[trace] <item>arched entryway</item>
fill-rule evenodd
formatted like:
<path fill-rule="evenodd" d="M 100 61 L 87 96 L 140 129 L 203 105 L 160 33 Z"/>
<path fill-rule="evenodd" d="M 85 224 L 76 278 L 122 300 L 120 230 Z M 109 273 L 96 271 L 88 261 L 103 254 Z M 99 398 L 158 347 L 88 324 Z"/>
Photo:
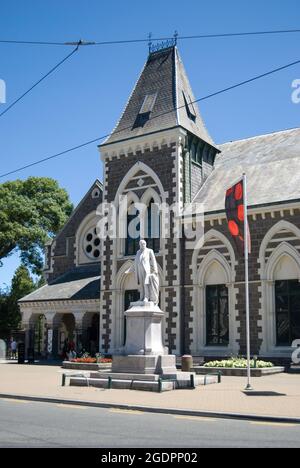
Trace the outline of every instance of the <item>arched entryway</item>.
<path fill-rule="evenodd" d="M 47 335 L 47 320 L 44 314 L 33 314 L 30 320 L 29 343 L 29 347 L 34 353 L 35 358 L 42 359 L 46 359 L 48 354 L 47 349 L 48 336 Z"/>
<path fill-rule="evenodd" d="M 74 315 L 70 313 L 71 314 L 57 314 L 55 318 L 56 327 L 57 331 L 57 342 L 56 344 L 58 357 L 59 356 L 65 359 L 67 350 L 69 350 L 70 346 L 74 349 L 76 346 L 75 325 L 75 319 Z"/>
<path fill-rule="evenodd" d="M 95 356 L 99 351 L 99 332 L 100 320 L 99 313 L 87 313 L 84 318 L 83 323 L 84 330 L 83 328 L 81 345 L 82 347 L 81 351 L 80 350 L 80 345 L 78 342 L 78 352 L 87 352 L 92 356 Z"/>

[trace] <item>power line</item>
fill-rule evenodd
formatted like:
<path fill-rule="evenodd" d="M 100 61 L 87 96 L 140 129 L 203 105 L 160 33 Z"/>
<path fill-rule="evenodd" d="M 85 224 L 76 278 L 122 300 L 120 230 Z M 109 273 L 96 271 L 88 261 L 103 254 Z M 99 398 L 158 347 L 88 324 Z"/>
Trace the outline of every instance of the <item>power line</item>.
<path fill-rule="evenodd" d="M 195 35 L 187 36 L 178 36 L 178 39 L 184 40 L 189 39 L 203 39 L 216 38 L 237 37 L 247 36 L 264 35 L 285 34 L 296 33 L 300 33 L 300 29 L 292 29 L 290 30 L 278 30 L 266 31 L 244 32 L 232 33 L 210 34 Z"/>
<path fill-rule="evenodd" d="M 88 141 L 76 146 L 72 147 L 68 149 L 44 158 L 11 171 L 0 175 L 0 179 L 1 178 L 5 177 L 26 169 L 66 154 L 87 146 L 91 144 L 109 137 L 114 133 L 120 133 L 126 130 L 130 130 L 133 126 L 129 126 L 121 129 L 115 132 L 112 132 L 97 138 Z M 238 83 L 229 87 L 224 88 L 220 90 L 195 100 L 190 103 L 197 103 L 206 100 L 237 88 L 271 75 L 294 66 L 300 64 L 300 60 L 298 60 L 283 66 L 277 68 L 265 73 L 257 75 L 256 76 Z M 162 116 L 186 107 L 183 105 L 164 112 L 158 115 L 152 117 L 147 121 L 153 120 Z"/>
<path fill-rule="evenodd" d="M 196 35 L 182 36 L 178 35 L 176 40 L 210 39 L 213 38 L 219 38 L 240 37 L 247 36 L 268 35 L 291 34 L 300 33 L 300 29 L 288 29 L 286 30 L 256 31 L 250 32 L 225 33 L 211 34 L 200 34 Z M 112 45 L 138 43 L 142 43 L 149 42 L 149 38 L 137 38 L 133 39 L 110 40 L 104 41 L 82 41 L 81 45 L 91 46 L 94 45 Z M 53 45 L 62 46 L 73 46 L 78 42 L 60 42 L 40 41 L 0 40 L 0 43 L 7 44 L 32 45 L 47 45 L 49 46 Z M 150 39 L 153 41 L 165 41 L 170 40 L 174 38 L 172 35 L 168 37 L 159 37 Z"/>
<path fill-rule="evenodd" d="M 80 44 L 78 44 L 76 48 L 62 60 L 57 64 L 48 72 L 25 92 L 14 101 L 1 113 L 0 114 L 0 118 L 10 110 L 27 95 L 42 82 L 49 76 L 65 62 L 76 52 L 77 52 Z"/>

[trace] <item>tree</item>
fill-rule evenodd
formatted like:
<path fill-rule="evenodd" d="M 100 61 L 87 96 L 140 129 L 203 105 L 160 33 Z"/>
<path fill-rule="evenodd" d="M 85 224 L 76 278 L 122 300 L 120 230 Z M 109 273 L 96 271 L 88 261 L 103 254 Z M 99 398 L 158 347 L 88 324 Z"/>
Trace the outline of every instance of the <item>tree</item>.
<path fill-rule="evenodd" d="M 58 186 L 58 181 L 48 178 L 31 177 L 24 181 L 18 180 L 4 183 L 0 185 L 0 266 L 2 260 L 10 255 L 15 251 L 19 251 L 22 264 L 30 269 L 33 273 L 40 274 L 42 269 L 43 261 L 42 250 L 47 240 L 54 237 L 64 224 L 71 213 L 73 208 L 66 191 Z"/>
<path fill-rule="evenodd" d="M 18 304 L 18 300 L 30 293 L 38 286 L 31 277 L 28 270 L 25 266 L 21 265 L 16 271 L 13 278 L 10 290 L 2 291 L 0 295 L 0 335 L 4 336 L 8 336 L 11 330 L 17 330 L 21 321 L 21 316 Z"/>

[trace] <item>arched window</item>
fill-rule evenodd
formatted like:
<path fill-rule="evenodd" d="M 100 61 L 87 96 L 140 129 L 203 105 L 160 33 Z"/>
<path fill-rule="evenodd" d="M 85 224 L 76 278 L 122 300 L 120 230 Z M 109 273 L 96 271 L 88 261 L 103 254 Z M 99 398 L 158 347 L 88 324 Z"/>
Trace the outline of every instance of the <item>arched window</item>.
<path fill-rule="evenodd" d="M 139 213 L 134 203 L 133 203 L 128 207 L 127 216 L 127 232 L 125 250 L 125 254 L 128 256 L 134 256 L 139 248 L 140 232 L 140 220 Z"/>
<path fill-rule="evenodd" d="M 299 339 L 300 335 L 300 284 L 298 280 L 281 280 L 275 282 L 275 288 L 276 320 L 276 342 L 277 346 L 291 346 L 294 340 Z"/>
<path fill-rule="evenodd" d="M 147 246 L 157 253 L 160 249 L 160 213 L 159 206 L 155 202 L 152 197 L 148 205 L 147 212 L 146 228 L 147 240 Z"/>
<path fill-rule="evenodd" d="M 275 301 L 276 323 L 276 346 L 291 346 L 294 340 L 299 339 L 300 335 L 300 292 L 299 273 L 296 262 L 288 255 L 283 255 L 278 262 L 274 271 L 275 289 Z"/>
<path fill-rule="evenodd" d="M 229 346 L 229 305 L 228 288 L 226 285 L 226 276 L 222 266 L 216 261 L 211 263 L 211 264 L 207 270 L 205 277 L 206 311 L 206 346 Z"/>
<path fill-rule="evenodd" d="M 224 285 L 210 285 L 206 287 L 206 342 L 207 346 L 227 346 L 229 343 L 229 318 L 228 295 L 228 288 Z"/>

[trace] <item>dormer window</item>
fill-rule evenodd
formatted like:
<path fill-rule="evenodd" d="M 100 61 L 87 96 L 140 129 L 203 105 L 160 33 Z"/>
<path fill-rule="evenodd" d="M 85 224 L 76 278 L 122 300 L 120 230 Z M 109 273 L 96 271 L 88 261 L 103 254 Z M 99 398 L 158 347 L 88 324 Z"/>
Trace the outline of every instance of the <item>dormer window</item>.
<path fill-rule="evenodd" d="M 157 98 L 157 91 L 156 93 L 148 94 L 145 96 L 135 122 L 133 128 L 142 127 L 144 126 L 149 119 Z"/>
<path fill-rule="evenodd" d="M 157 96 L 157 91 L 156 93 L 150 94 L 145 96 L 144 100 L 139 113 L 140 114 L 152 112 Z"/>
<path fill-rule="evenodd" d="M 188 98 L 183 91 L 183 96 L 185 104 L 186 111 L 189 118 L 191 120 L 194 122 L 196 121 L 196 112 L 191 99 L 189 95 Z"/>

